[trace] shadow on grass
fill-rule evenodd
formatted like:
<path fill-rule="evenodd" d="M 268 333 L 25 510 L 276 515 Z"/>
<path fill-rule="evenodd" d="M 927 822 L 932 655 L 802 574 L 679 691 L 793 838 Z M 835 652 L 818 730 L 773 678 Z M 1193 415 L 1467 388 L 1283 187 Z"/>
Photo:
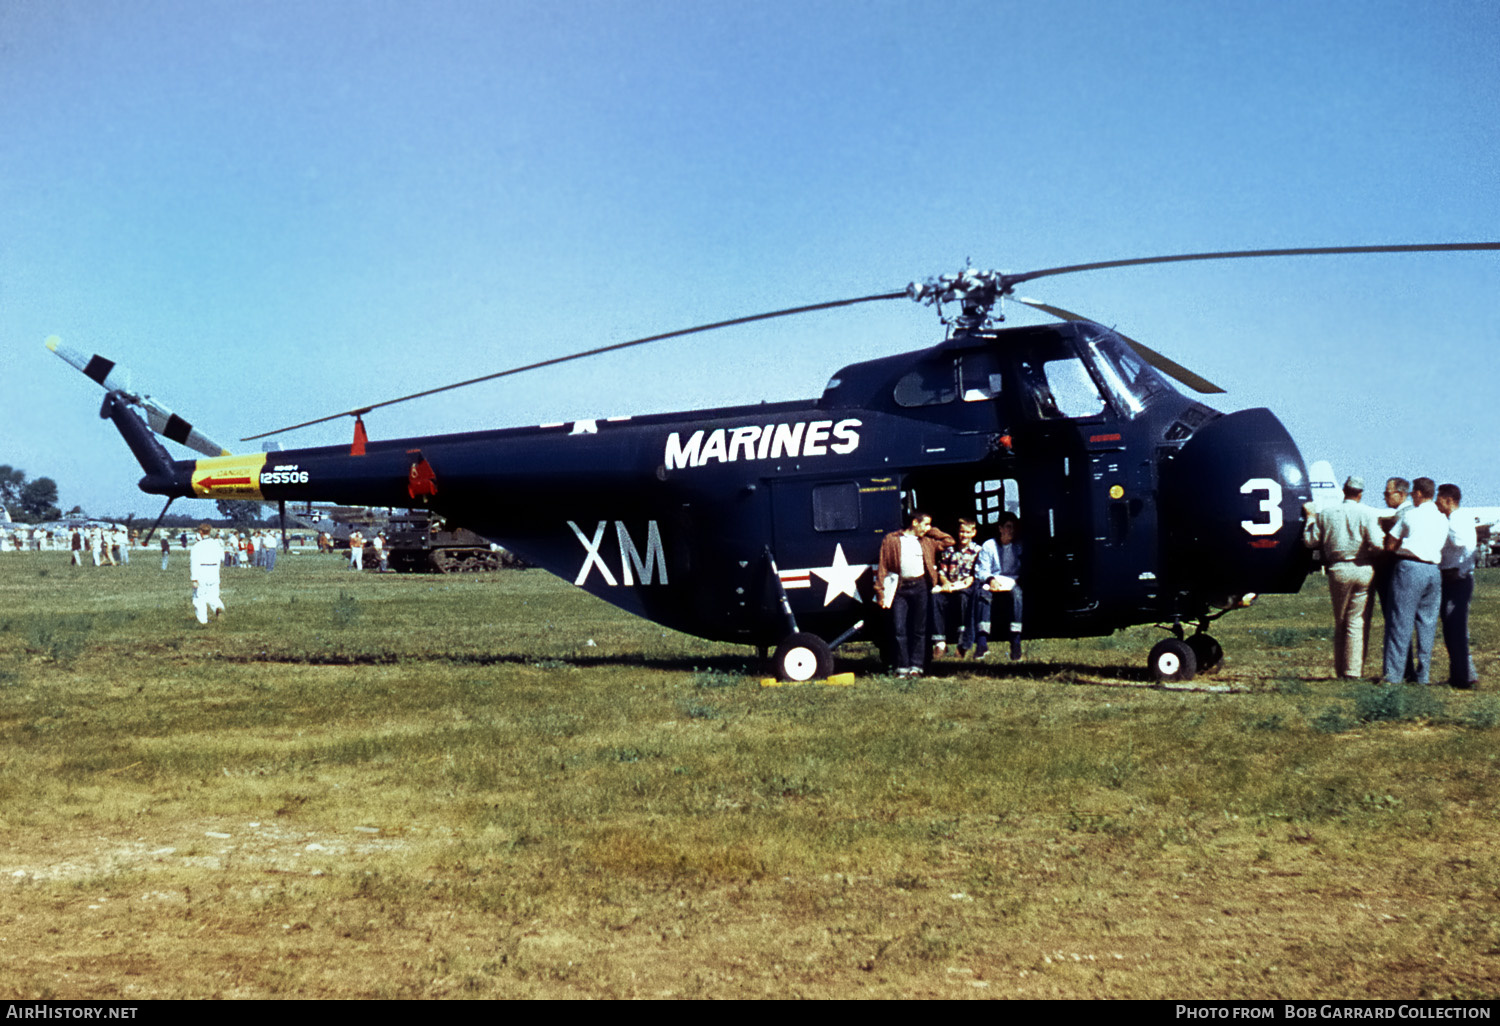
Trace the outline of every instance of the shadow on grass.
<path fill-rule="evenodd" d="M 624 667 L 681 672 L 706 671 L 752 675 L 771 675 L 771 663 L 752 654 L 708 654 L 660 655 L 644 653 L 623 653 L 561 657 L 552 653 L 505 651 L 483 653 L 465 652 L 439 652 L 417 653 L 392 651 L 279 653 L 264 651 L 250 654 L 216 653 L 211 657 L 214 661 L 241 664 L 282 664 L 328 666 L 369 666 L 440 663 L 457 666 L 529 665 L 551 667 L 566 665 L 579 668 Z M 964 675 L 994 679 L 1087 684 L 1121 683 L 1155 685 L 1154 677 L 1147 667 L 1128 665 L 1106 667 L 1071 661 L 1026 660 L 1015 662 L 993 660 L 984 662 L 951 660 L 934 665 L 925 676 L 934 680 Z M 840 656 L 835 669 L 863 676 L 885 676 L 891 671 L 874 656 Z M 1212 678 L 1204 678 L 1194 683 L 1209 684 Z"/>
<path fill-rule="evenodd" d="M 440 663 L 458 666 L 529 665 L 547 668 L 562 666 L 585 668 L 616 666 L 678 671 L 706 670 L 755 672 L 759 660 L 753 656 L 727 654 L 667 656 L 633 653 L 591 656 L 559 656 L 553 653 L 523 652 L 432 652 L 420 653 L 385 651 L 350 653 L 331 652 L 279 653 L 262 651 L 244 654 L 218 652 L 207 657 L 212 661 L 240 664 L 281 664 L 327 666 L 369 666 Z"/>

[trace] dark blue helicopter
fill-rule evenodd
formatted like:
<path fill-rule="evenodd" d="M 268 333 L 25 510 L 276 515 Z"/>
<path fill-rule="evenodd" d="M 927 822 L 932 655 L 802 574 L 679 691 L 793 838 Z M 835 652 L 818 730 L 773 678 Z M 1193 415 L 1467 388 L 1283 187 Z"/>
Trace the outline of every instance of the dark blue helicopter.
<path fill-rule="evenodd" d="M 1243 251 L 1140 258 L 1005 274 L 970 270 L 887 293 L 767 313 L 611 345 L 336 414 L 356 417 L 354 444 L 231 456 L 146 396 L 136 395 L 114 363 L 49 345 L 110 391 L 100 415 L 112 419 L 146 472 L 139 487 L 172 500 L 179 497 L 429 508 L 625 610 L 688 634 L 775 650 L 774 669 L 786 681 L 827 676 L 838 644 L 876 629 L 875 566 L 881 539 L 918 506 L 942 526 L 968 516 L 984 529 L 1011 511 L 1024 523 L 1027 599 L 1023 632 L 1030 638 L 1100 636 L 1134 624 L 1161 623 L 1171 634 L 1152 649 L 1149 666 L 1159 681 L 1186 680 L 1221 663 L 1223 650 L 1207 631 L 1213 620 L 1265 593 L 1297 592 L 1312 565 L 1300 537 L 1311 488 L 1303 458 L 1279 419 L 1263 408 L 1224 415 L 1176 390 L 1172 378 L 1203 394 L 1222 390 L 1138 342 L 1063 309 L 1015 298 L 1064 320 L 1058 325 L 997 329 L 1001 304 L 1023 282 L 1046 276 L 1150 263 L 1313 254 L 1500 249 L 1500 242 Z M 935 347 L 842 367 L 816 400 L 368 442 L 361 416 L 381 406 L 585 356 L 757 320 L 899 297 L 959 308 Z M 174 461 L 152 431 L 209 454 L 198 460 Z"/>

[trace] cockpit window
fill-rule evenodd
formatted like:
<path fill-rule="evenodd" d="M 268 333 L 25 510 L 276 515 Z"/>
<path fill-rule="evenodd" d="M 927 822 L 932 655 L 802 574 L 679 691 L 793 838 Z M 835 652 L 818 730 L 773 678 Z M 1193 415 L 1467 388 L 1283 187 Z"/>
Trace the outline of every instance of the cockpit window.
<path fill-rule="evenodd" d="M 895 400 L 901 407 L 917 407 L 950 403 L 957 399 L 956 364 L 951 355 L 921 363 L 899 380 L 894 391 Z"/>
<path fill-rule="evenodd" d="M 1120 410 L 1127 416 L 1134 416 L 1142 411 L 1154 397 L 1175 391 L 1165 378 L 1143 360 L 1139 354 L 1113 332 L 1102 332 L 1087 339 L 1087 348 L 1103 382 Z"/>
<path fill-rule="evenodd" d="M 1027 404 L 1032 414 L 1040 419 L 1072 419 L 1096 416 L 1104 411 L 1106 403 L 1080 357 L 1070 356 L 1048 360 L 1022 360 L 1019 365 L 1027 391 Z"/>

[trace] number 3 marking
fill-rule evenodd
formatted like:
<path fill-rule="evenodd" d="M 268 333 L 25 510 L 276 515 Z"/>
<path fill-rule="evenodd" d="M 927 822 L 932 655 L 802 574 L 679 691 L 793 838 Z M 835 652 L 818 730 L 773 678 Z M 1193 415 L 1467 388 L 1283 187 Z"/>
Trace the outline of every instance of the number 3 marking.
<path fill-rule="evenodd" d="M 1276 480 L 1264 478 L 1249 479 L 1241 486 L 1240 494 L 1249 494 L 1263 489 L 1267 494 L 1265 498 L 1260 502 L 1259 509 L 1268 515 L 1268 522 L 1261 523 L 1249 520 L 1242 520 L 1241 525 L 1245 531 L 1253 535 L 1271 535 L 1280 530 L 1283 524 L 1283 513 L 1280 505 L 1282 498 L 1282 487 Z"/>

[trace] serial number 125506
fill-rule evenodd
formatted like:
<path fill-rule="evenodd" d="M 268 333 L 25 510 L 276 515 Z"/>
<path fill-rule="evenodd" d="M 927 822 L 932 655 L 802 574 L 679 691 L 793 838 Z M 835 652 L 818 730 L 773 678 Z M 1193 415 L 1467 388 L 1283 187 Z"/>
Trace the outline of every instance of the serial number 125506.
<path fill-rule="evenodd" d="M 260 476 L 260 485 L 309 483 L 309 472 L 293 469 L 279 470 L 263 472 Z"/>

